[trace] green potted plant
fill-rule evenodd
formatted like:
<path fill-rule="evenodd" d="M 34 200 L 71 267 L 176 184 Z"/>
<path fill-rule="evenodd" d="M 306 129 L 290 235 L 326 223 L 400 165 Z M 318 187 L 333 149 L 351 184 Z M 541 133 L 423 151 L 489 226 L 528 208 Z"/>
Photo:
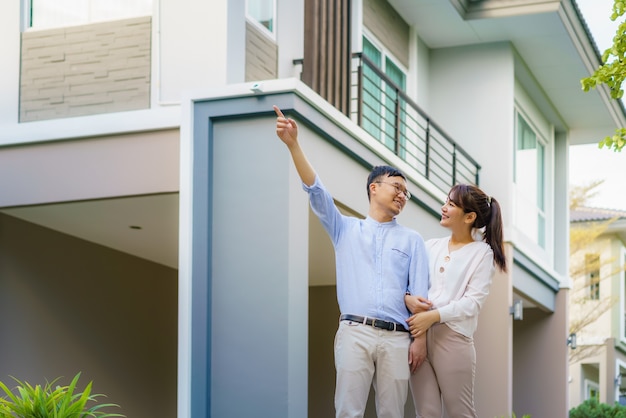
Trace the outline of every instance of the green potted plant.
<path fill-rule="evenodd" d="M 119 407 L 119 405 L 108 403 L 88 406 L 88 403 L 97 402 L 97 398 L 106 395 L 98 394 L 91 394 L 92 382 L 90 382 L 82 392 L 76 392 L 76 388 L 80 374 L 79 372 L 73 379 L 69 386 L 55 385 L 60 378 L 47 382 L 44 386 L 38 385 L 33 386 L 27 382 L 23 382 L 13 377 L 18 385 L 13 391 L 4 383 L 0 381 L 0 418 L 87 418 L 124 417 L 124 415 L 106 412 L 101 409 L 111 407 Z"/>

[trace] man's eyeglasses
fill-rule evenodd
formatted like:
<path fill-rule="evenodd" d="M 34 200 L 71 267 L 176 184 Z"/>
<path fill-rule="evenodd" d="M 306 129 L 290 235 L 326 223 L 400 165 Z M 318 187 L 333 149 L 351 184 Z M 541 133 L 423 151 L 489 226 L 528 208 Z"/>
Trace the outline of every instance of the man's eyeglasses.
<path fill-rule="evenodd" d="M 402 194 L 408 201 L 411 197 L 411 193 L 407 190 L 402 187 L 397 183 L 392 183 L 380 181 L 378 181 L 375 183 L 385 184 L 393 186 L 395 188 L 396 194 Z"/>

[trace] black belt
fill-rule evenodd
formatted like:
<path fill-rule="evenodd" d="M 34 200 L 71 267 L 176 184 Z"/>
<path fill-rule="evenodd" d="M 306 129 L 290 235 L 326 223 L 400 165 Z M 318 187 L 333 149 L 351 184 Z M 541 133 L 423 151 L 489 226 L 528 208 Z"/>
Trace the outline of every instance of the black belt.
<path fill-rule="evenodd" d="M 348 314 L 342 314 L 340 317 L 340 321 L 351 321 L 374 327 L 391 331 L 397 331 L 410 332 L 402 325 L 394 322 L 386 321 L 374 318 L 360 316 Z"/>

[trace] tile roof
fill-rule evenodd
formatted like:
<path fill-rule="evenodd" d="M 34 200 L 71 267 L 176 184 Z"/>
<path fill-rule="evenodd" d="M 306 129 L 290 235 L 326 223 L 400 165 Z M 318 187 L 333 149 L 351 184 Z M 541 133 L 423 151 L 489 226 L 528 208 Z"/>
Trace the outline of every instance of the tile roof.
<path fill-rule="evenodd" d="M 570 222 L 579 222 L 602 221 L 609 220 L 613 218 L 626 219 L 626 211 L 609 209 L 598 208 L 588 207 L 579 207 L 570 211 Z"/>

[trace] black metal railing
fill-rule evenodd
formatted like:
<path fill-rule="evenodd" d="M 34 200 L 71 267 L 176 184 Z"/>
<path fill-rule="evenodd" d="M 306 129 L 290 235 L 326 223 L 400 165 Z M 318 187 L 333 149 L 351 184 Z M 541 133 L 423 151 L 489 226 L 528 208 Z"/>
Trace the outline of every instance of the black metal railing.
<path fill-rule="evenodd" d="M 405 94 L 402 89 L 364 55 L 358 53 L 353 55 L 353 65 L 351 85 L 351 118 L 370 134 L 386 146 L 444 192 L 457 183 L 479 184 L 480 165 L 466 152 Z"/>

